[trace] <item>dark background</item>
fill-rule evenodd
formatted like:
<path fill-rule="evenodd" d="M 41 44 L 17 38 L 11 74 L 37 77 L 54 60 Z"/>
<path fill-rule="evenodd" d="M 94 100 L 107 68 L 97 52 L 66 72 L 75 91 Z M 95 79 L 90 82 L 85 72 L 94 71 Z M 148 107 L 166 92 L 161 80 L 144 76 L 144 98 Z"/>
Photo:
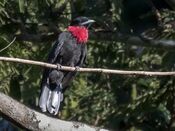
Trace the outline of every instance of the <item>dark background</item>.
<path fill-rule="evenodd" d="M 174 71 L 175 55 L 174 47 L 168 48 L 165 43 L 163 46 L 147 44 L 148 40 L 173 40 L 175 37 L 175 24 L 174 20 L 175 16 L 173 0 L 166 1 L 162 0 L 83 0 L 10 0 L 0 0 L 0 49 L 4 48 L 16 35 L 17 39 L 6 51 L 0 52 L 0 56 L 18 57 L 21 58 L 42 61 L 46 61 L 49 50 L 60 32 L 66 30 L 72 18 L 79 16 L 87 16 L 97 21 L 90 29 L 90 39 L 88 43 L 88 55 L 85 67 L 117 69 L 128 70 L 163 71 Z M 65 93 L 65 99 L 58 117 L 65 120 L 70 120 L 83 122 L 91 125 L 103 127 L 111 129 L 128 130 L 135 131 L 133 130 L 153 131 L 158 130 L 162 131 L 175 129 L 174 125 L 175 107 L 175 77 L 160 77 L 113 75 L 90 73 L 79 73 L 76 78 Z M 38 110 L 37 106 L 40 87 L 40 82 L 42 74 L 42 67 L 21 64 L 0 62 L 0 91 L 5 93 L 17 100 L 34 109 Z M 144 47 L 140 44 L 134 42 L 130 43 L 126 40 L 131 36 L 136 36 L 145 42 Z"/>

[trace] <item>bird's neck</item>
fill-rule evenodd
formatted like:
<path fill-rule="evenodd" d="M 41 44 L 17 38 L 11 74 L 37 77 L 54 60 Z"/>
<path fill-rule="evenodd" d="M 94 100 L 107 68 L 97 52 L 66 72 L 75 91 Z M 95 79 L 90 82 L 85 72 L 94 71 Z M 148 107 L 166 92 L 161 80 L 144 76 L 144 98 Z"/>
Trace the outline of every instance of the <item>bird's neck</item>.
<path fill-rule="evenodd" d="M 85 27 L 77 26 L 69 26 L 68 29 L 68 31 L 72 33 L 73 36 L 77 39 L 78 43 L 86 43 L 88 39 L 88 31 Z"/>

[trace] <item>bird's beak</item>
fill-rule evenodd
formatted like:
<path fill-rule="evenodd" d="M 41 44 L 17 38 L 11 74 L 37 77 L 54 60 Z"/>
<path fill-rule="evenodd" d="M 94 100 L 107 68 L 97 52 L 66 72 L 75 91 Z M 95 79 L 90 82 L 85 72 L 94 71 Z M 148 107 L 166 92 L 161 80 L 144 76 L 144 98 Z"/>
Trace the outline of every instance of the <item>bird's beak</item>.
<path fill-rule="evenodd" d="M 88 24 L 96 22 L 94 21 L 96 20 L 89 19 L 89 20 L 82 23 L 80 24 L 83 26 Z"/>

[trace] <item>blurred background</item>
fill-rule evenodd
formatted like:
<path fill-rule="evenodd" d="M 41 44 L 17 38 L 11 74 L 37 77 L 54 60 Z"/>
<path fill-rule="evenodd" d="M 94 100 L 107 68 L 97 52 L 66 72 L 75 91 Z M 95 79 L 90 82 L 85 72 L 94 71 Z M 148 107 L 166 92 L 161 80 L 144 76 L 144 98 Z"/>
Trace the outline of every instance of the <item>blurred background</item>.
<path fill-rule="evenodd" d="M 78 16 L 87 16 L 97 21 L 90 29 L 90 38 L 88 44 L 88 56 L 86 62 L 85 67 L 130 70 L 161 71 L 174 71 L 175 67 L 175 1 L 173 0 L 80 0 L 0 0 L 0 50 L 6 47 L 16 36 L 16 41 L 9 47 L 5 50 L 0 52 L 0 56 L 17 57 L 31 60 L 46 61 L 48 53 L 52 45 L 61 31 L 65 31 L 71 20 Z M 116 130 L 126 130 L 133 131 L 137 130 L 146 131 L 156 131 L 175 130 L 175 77 L 128 76 L 122 75 L 114 75 L 91 73 L 79 73 L 66 92 L 65 91 L 64 100 L 58 118 L 66 120 L 77 121 L 100 127 Z M 0 62 L 0 91 L 5 93 L 17 100 L 34 109 L 38 110 L 38 99 L 40 88 L 40 83 L 43 69 L 41 67 L 22 64 L 4 62 Z M 1 118 L 0 121 L 0 129 L 19 130 Z M 163 44 L 154 44 L 157 42 L 163 42 Z M 133 40 L 132 37 L 137 38 Z"/>

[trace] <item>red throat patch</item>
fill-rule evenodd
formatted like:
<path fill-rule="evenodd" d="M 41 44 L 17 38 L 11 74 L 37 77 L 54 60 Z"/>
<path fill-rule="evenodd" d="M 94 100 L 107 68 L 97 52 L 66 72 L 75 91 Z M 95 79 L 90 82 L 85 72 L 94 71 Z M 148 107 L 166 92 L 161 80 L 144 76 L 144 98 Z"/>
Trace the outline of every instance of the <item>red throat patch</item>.
<path fill-rule="evenodd" d="M 88 39 L 88 31 L 85 27 L 75 26 L 69 26 L 68 29 L 68 31 L 72 33 L 73 36 L 77 39 L 78 43 L 86 43 Z"/>

